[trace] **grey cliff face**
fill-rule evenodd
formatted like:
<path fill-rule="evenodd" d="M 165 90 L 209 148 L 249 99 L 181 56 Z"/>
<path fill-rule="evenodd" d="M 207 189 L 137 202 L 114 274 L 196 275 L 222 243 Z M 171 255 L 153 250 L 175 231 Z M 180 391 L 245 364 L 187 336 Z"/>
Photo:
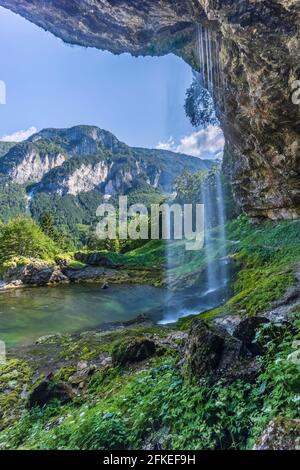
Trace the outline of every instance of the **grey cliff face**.
<path fill-rule="evenodd" d="M 221 73 L 224 78 L 220 83 L 214 83 L 214 94 L 218 114 L 226 137 L 227 149 L 224 167 L 231 179 L 237 199 L 247 213 L 252 217 L 293 218 L 300 216 L 300 140 L 299 136 L 300 122 L 300 106 L 293 104 L 291 98 L 293 81 L 300 79 L 300 5 L 298 0 L 88 0 L 61 1 L 51 0 L 46 2 L 19 0 L 0 0 L 0 4 L 22 15 L 31 21 L 50 31 L 67 42 L 109 50 L 115 53 L 129 52 L 135 55 L 160 55 L 172 52 L 182 57 L 195 69 L 199 69 L 199 56 L 196 45 L 197 24 L 201 23 L 211 32 L 218 51 Z"/>
<path fill-rule="evenodd" d="M 66 159 L 62 153 L 52 154 L 48 154 L 42 155 L 35 151 L 31 151 L 33 152 L 28 153 L 24 159 L 20 163 L 13 167 L 9 173 L 9 177 L 14 183 L 19 184 L 25 184 L 29 182 L 39 182 L 45 174 L 46 174 L 51 170 L 57 167 L 62 165 Z"/>
<path fill-rule="evenodd" d="M 211 161 L 201 159 L 162 150 L 141 149 L 130 147 L 120 141 L 111 133 L 96 127 L 83 125 L 73 127 L 69 129 L 45 129 L 34 135 L 26 141 L 14 145 L 0 160 L 0 182 L 24 185 L 30 185 L 27 189 L 32 199 L 37 193 L 44 193 L 63 196 L 67 194 L 74 196 L 96 190 L 108 199 L 112 196 L 142 184 L 157 189 L 170 190 L 176 176 L 181 173 L 187 167 L 193 172 L 208 168 L 212 165 Z"/>

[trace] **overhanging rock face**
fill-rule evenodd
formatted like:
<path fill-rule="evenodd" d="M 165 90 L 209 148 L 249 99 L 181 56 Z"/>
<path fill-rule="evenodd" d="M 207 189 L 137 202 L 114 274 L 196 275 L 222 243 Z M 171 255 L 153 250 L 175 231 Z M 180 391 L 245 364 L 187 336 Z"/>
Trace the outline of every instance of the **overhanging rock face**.
<path fill-rule="evenodd" d="M 0 5 L 9 8 L 68 42 L 108 50 L 114 53 L 130 52 L 135 55 L 161 55 L 172 52 L 181 56 L 195 69 L 199 68 L 199 56 L 196 45 L 197 24 L 201 23 L 213 32 L 214 41 L 218 43 L 218 52 L 224 80 L 215 88 L 215 98 L 219 115 L 226 138 L 227 146 L 224 168 L 231 178 L 238 201 L 249 215 L 254 217 L 291 218 L 300 216 L 300 106 L 292 102 L 292 88 L 295 81 L 300 79 L 300 0 L 46 0 L 0 0 Z"/>

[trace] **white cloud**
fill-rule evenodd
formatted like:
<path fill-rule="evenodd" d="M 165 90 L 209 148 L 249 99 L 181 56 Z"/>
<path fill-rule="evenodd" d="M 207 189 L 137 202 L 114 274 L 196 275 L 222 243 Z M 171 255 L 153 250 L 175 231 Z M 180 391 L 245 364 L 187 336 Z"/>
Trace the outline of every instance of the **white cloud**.
<path fill-rule="evenodd" d="M 26 130 L 21 130 L 14 133 L 10 135 L 2 136 L 4 137 L 0 138 L 0 141 L 7 142 L 21 142 L 27 139 L 32 135 L 36 133 L 37 131 L 36 127 L 33 126 Z"/>
<path fill-rule="evenodd" d="M 176 146 L 175 139 L 174 141 L 173 137 L 170 137 L 167 142 L 159 142 L 159 143 L 156 148 L 162 150 L 167 150 L 174 151 L 174 149 Z"/>
<path fill-rule="evenodd" d="M 222 158 L 225 140 L 221 128 L 217 126 L 209 125 L 206 129 L 202 129 L 182 138 L 179 143 L 176 143 L 172 137 L 166 142 L 160 142 L 157 147 L 158 149 L 169 150 L 180 153 L 205 159 L 211 159 Z"/>

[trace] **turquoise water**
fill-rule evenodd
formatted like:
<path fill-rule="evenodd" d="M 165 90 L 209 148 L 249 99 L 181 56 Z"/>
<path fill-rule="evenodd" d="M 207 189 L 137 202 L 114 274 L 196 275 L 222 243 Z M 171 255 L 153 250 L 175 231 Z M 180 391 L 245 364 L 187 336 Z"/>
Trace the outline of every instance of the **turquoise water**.
<path fill-rule="evenodd" d="M 96 327 L 104 323 L 130 320 L 141 314 L 149 314 L 155 321 L 159 321 L 162 317 L 161 307 L 164 303 L 166 290 L 143 285 L 128 286 L 111 286 L 105 290 L 101 289 L 99 285 L 87 284 L 74 284 L 65 286 L 23 289 L 0 293 L 0 341 L 4 341 L 8 348 L 32 343 L 42 336 L 57 333 L 68 333 Z"/>

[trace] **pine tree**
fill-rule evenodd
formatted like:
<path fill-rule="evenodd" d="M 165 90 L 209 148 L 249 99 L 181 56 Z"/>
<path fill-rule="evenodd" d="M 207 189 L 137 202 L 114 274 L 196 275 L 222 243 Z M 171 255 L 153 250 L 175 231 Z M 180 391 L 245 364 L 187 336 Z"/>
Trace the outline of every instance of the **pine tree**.
<path fill-rule="evenodd" d="M 40 226 L 44 233 L 49 237 L 56 242 L 58 241 L 59 236 L 54 224 L 54 220 L 52 214 L 48 212 L 44 212 L 41 217 L 40 222 Z"/>

